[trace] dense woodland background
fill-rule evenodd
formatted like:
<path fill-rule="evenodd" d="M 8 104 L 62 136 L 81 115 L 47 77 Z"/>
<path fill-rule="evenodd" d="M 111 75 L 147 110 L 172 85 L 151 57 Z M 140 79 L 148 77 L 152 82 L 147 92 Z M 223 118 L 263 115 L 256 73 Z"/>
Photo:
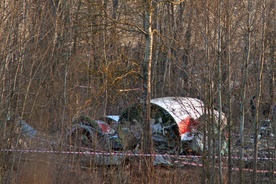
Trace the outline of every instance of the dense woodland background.
<path fill-rule="evenodd" d="M 276 19 L 275 0 L 186 0 L 182 1 L 158 0 L 151 1 L 143 0 L 5 0 L 1 0 L 0 5 L 0 109 L 3 114 L 18 115 L 35 128 L 46 133 L 65 132 L 75 117 L 81 114 L 86 114 L 96 119 L 105 115 L 120 114 L 125 108 L 131 104 L 145 99 L 145 66 L 145 62 L 151 62 L 151 75 L 149 89 L 151 98 L 168 96 L 186 96 L 200 98 L 209 107 L 220 109 L 227 115 L 232 130 L 236 130 L 241 126 L 250 127 L 264 117 L 262 113 L 265 108 L 270 109 L 276 101 L 275 89 Z M 145 14 L 150 13 L 152 21 L 149 25 L 153 41 L 151 47 L 147 47 L 148 32 L 145 28 L 146 19 Z M 254 94 L 257 98 L 257 108 L 258 112 L 255 120 L 251 119 L 250 100 Z M 151 59 L 146 58 L 148 49 L 152 49 Z M 4 132 L 2 138 L 5 146 L 6 136 Z"/>

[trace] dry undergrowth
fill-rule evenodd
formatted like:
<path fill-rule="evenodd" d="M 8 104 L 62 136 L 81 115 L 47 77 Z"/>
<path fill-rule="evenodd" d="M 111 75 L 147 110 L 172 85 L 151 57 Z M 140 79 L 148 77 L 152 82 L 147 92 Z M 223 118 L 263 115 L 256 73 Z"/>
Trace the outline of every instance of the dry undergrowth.
<path fill-rule="evenodd" d="M 104 167 L 98 166 L 85 166 L 78 161 L 80 161 L 80 157 L 69 155 L 59 155 L 34 153 L 22 156 L 20 165 L 14 170 L 12 183 L 25 184 L 50 184 L 55 183 L 68 184 L 83 183 L 81 184 L 102 183 L 142 183 L 142 178 L 147 176 L 143 176 L 142 172 L 139 168 L 139 162 L 128 163 L 120 166 L 108 166 Z M 160 183 L 172 184 L 177 183 L 200 183 L 200 179 L 199 176 L 201 171 L 197 168 L 193 167 L 173 168 L 155 167 L 153 175 L 151 177 L 151 183 L 159 184 Z"/>
<path fill-rule="evenodd" d="M 143 183 L 145 177 L 142 172 L 139 158 L 134 159 L 117 166 L 99 166 L 94 164 L 93 161 L 94 156 L 89 156 L 70 154 L 42 153 L 31 153 L 9 152 L 5 157 L 9 164 L 14 163 L 12 168 L 5 171 L 2 179 L 2 183 L 7 184 L 73 184 L 77 183 L 88 184 L 107 183 L 105 184 L 115 183 L 125 184 L 132 183 Z M 179 183 L 204 183 L 202 175 L 202 167 L 188 166 L 181 166 L 169 167 L 155 166 L 149 183 L 160 184 L 166 183 L 170 184 Z M 59 149 L 59 145 L 54 145 L 49 142 L 44 142 L 40 140 L 32 139 L 26 140 L 19 145 L 19 148 L 28 149 L 45 149 L 52 150 Z M 233 172 L 232 177 L 232 183 L 238 183 L 238 172 Z M 206 175 L 210 181 L 212 177 L 216 181 L 218 181 L 218 172 L 211 175 Z M 44 137 L 45 139 L 52 140 L 59 140 L 57 135 L 50 137 Z M 224 182 L 227 182 L 227 172 L 225 169 L 223 175 Z M 246 180 L 250 181 L 250 173 L 246 173 Z M 267 177 L 263 177 L 261 178 L 270 179 Z M 38 136 L 43 137 L 43 134 Z M 64 146 L 62 149 L 66 149 Z"/>

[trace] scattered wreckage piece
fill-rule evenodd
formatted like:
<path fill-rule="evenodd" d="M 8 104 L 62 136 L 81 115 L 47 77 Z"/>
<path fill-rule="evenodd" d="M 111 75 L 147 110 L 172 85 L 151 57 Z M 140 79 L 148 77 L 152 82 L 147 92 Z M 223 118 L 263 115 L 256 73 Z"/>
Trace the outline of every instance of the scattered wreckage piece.
<path fill-rule="evenodd" d="M 202 154 L 204 142 L 203 141 L 205 136 L 201 130 L 203 123 L 211 120 L 214 122 L 215 128 L 214 132 L 217 133 L 220 126 L 222 131 L 227 126 L 227 120 L 223 113 L 221 115 L 221 125 L 218 127 L 219 112 L 213 109 L 206 109 L 203 102 L 199 99 L 186 97 L 164 97 L 164 98 L 151 99 L 151 117 L 150 124 L 155 152 L 159 154 L 168 154 L 172 155 L 185 154 Z M 110 123 L 107 119 L 111 118 L 107 116 L 98 120 L 93 120 L 86 116 L 81 116 L 76 120 L 68 134 L 68 136 L 82 145 L 89 148 L 95 148 L 99 150 L 108 151 L 117 150 L 132 151 L 139 150 L 139 145 L 141 142 L 143 130 L 142 127 L 143 120 L 142 115 L 142 104 L 137 103 L 125 109 L 120 116 L 116 116 L 112 121 L 114 123 Z M 155 165 L 167 163 L 172 163 L 168 159 L 162 158 L 154 158 L 154 163 Z M 222 154 L 226 154 L 227 150 L 227 143 L 223 138 L 222 147 Z M 107 158 L 100 158 L 105 160 L 104 161 L 96 160 L 96 162 L 105 164 L 109 162 Z M 213 148 L 206 148 L 211 152 Z M 117 147 L 111 142 L 115 142 L 118 146 Z M 211 143 L 211 145 L 216 145 L 217 143 Z M 77 142 L 70 142 L 74 145 Z"/>
<path fill-rule="evenodd" d="M 261 125 L 258 132 L 259 136 L 258 134 L 259 139 L 267 137 L 274 137 L 274 135 L 272 131 L 272 125 L 271 125 L 272 123 L 270 119 L 266 119 L 262 121 L 261 120 Z"/>
<path fill-rule="evenodd" d="M 36 130 L 31 126 L 25 122 L 26 121 L 20 119 L 16 126 L 20 129 L 20 133 L 24 136 L 27 136 L 31 138 L 35 137 L 37 134 L 37 130 Z"/>
<path fill-rule="evenodd" d="M 72 146 L 79 148 L 83 147 L 90 148 L 98 150 L 106 151 L 115 150 L 119 150 L 123 147 L 118 137 L 115 133 L 115 130 L 108 126 L 108 124 L 102 120 L 94 120 L 91 118 L 87 116 L 81 115 L 73 121 L 73 124 L 68 132 L 66 136 L 67 140 L 67 143 Z"/>
<path fill-rule="evenodd" d="M 102 132 L 106 134 L 115 134 L 115 130 L 111 128 L 111 126 L 109 124 L 108 125 L 106 121 L 100 120 L 95 120 L 100 127 Z"/>
<path fill-rule="evenodd" d="M 34 139 L 32 138 L 36 138 L 39 134 L 39 133 L 34 127 L 29 124 L 19 116 L 17 115 L 12 115 L 4 113 L 1 114 L 0 123 L 0 127 L 3 132 L 3 143 L 6 148 L 19 149 L 28 149 L 32 144 Z"/>
<path fill-rule="evenodd" d="M 97 120 L 95 120 L 102 129 L 102 132 L 113 135 L 116 133 L 115 130 L 118 125 L 119 115 L 107 115 L 109 116 L 104 116 L 100 118 Z"/>
<path fill-rule="evenodd" d="M 134 119 L 134 120 L 130 122 L 128 121 L 120 121 L 119 125 L 118 123 L 117 132 L 119 137 L 123 144 L 124 150 L 131 150 L 135 149 L 140 142 L 140 141 L 142 137 L 142 126 L 140 122 Z"/>
<path fill-rule="evenodd" d="M 108 116 L 104 116 L 99 119 L 102 120 L 106 122 L 108 123 L 106 124 L 109 124 L 112 128 L 112 126 L 116 126 L 118 124 L 120 116 L 118 115 L 106 115 Z"/>
<path fill-rule="evenodd" d="M 6 134 L 10 134 L 14 133 L 13 131 L 15 130 L 15 133 L 21 136 L 22 135 L 25 137 L 29 137 L 31 138 L 35 136 L 36 136 L 37 132 L 35 129 L 20 117 L 17 115 L 11 115 L 5 112 L 1 112 L 3 113 L 0 116 L 0 128 L 4 131 L 6 131 L 2 133 Z"/>
<path fill-rule="evenodd" d="M 273 137 L 265 137 L 258 140 L 258 160 L 257 164 L 258 170 L 271 170 L 271 169 L 275 162 L 275 141 Z M 254 141 L 251 137 L 247 137 L 245 138 L 244 147 L 244 157 L 243 159 L 244 163 L 244 167 L 247 168 L 253 169 L 254 155 Z M 241 145 L 239 139 L 238 140 L 234 145 L 231 150 L 233 155 L 237 155 L 238 158 L 240 157 L 239 156 Z M 240 159 L 233 159 L 233 164 L 238 165 L 240 165 L 239 164 L 241 160 Z"/>
<path fill-rule="evenodd" d="M 208 116 L 203 102 L 199 99 L 186 97 L 164 97 L 150 100 L 151 106 L 151 122 L 152 136 L 156 152 L 163 153 L 175 154 L 180 152 L 184 154 L 190 150 L 194 153 L 202 154 L 203 148 L 203 135 L 200 129 L 203 122 L 207 121 L 207 118 L 211 119 L 212 114 L 216 127 L 215 132 L 218 132 L 218 125 L 219 113 L 215 110 L 209 110 L 210 114 Z M 142 104 L 135 104 L 125 110 L 124 110 L 119 119 L 118 134 L 123 143 L 128 144 L 124 148 L 130 149 L 134 148 L 141 140 L 142 133 L 141 124 L 143 122 L 142 115 Z M 223 113 L 221 115 L 221 129 L 225 128 L 227 124 L 227 120 Z M 227 152 L 227 145 L 225 140 L 223 143 L 223 153 Z"/>
<path fill-rule="evenodd" d="M 116 155 L 102 155 L 98 154 L 100 155 L 82 155 L 80 162 L 80 165 L 83 167 L 100 166 L 115 166 L 122 165 L 128 158 L 126 156 Z"/>
<path fill-rule="evenodd" d="M 131 155 L 132 153 L 134 156 L 138 149 L 135 149 L 140 142 L 141 138 L 142 128 L 139 122 L 135 121 L 129 124 L 128 122 L 120 121 L 118 124 L 118 119 L 113 119 L 109 116 L 101 118 L 98 120 L 94 120 L 87 116 L 80 116 L 72 122 L 74 122 L 71 128 L 67 134 L 67 140 L 69 144 L 80 148 L 83 146 L 86 148 L 91 148 L 97 150 L 105 151 L 109 151 L 126 150 L 125 154 L 130 151 L 130 155 L 131 156 L 117 155 L 107 155 L 97 154 L 92 156 L 84 154 L 81 159 L 81 165 L 85 167 L 92 166 L 90 165 L 104 166 L 119 165 L 123 163 L 128 160 L 130 161 L 135 158 Z M 170 157 L 165 157 L 160 155 L 153 158 L 153 164 L 156 166 L 172 166 L 173 163 Z M 114 134 L 112 130 L 110 123 L 112 123 L 114 128 L 117 130 Z M 120 140 L 117 134 L 118 132 L 122 135 Z"/>
<path fill-rule="evenodd" d="M 171 151 L 175 147 L 179 144 L 180 137 L 178 133 L 178 129 L 176 124 L 174 124 L 173 118 L 163 109 L 151 103 L 151 121 L 152 137 L 154 145 L 156 152 L 161 153 L 167 153 Z M 123 111 L 120 117 L 117 132 L 119 137 L 126 146 L 125 147 L 126 150 L 133 149 L 138 146 L 141 140 L 142 136 L 142 121 L 143 123 L 142 114 L 142 104 L 134 104 Z"/>
<path fill-rule="evenodd" d="M 153 165 L 156 166 L 164 166 L 169 167 L 167 166 L 172 167 L 174 166 L 174 163 L 171 157 L 160 155 L 155 157 L 154 156 Z"/>

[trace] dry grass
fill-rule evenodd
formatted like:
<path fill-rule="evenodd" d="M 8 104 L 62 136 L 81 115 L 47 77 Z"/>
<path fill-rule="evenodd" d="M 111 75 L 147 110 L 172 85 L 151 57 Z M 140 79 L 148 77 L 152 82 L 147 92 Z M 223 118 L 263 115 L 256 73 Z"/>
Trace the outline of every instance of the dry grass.
<path fill-rule="evenodd" d="M 6 173 L 6 179 L 4 183 L 29 184 L 50 184 L 55 183 L 68 184 L 83 183 L 81 184 L 101 183 L 105 184 L 114 183 L 122 183 L 120 184 L 129 183 L 142 183 L 144 177 L 143 173 L 140 169 L 140 162 L 136 161 L 118 166 L 104 166 L 106 167 L 92 165 L 88 166 L 84 165 L 80 162 L 81 158 L 74 155 L 60 155 L 36 153 L 26 154 L 21 157 L 20 163 L 13 172 L 12 179 L 10 173 Z M 151 183 L 157 183 L 155 184 L 164 183 L 168 184 L 179 183 L 200 183 L 200 169 L 192 167 L 176 168 L 155 167 L 151 179 Z"/>
<path fill-rule="evenodd" d="M 94 183 L 113 184 L 143 183 L 145 177 L 140 168 L 141 168 L 139 160 L 137 160 L 117 166 L 98 166 L 91 164 L 83 164 L 82 160 L 82 156 L 70 155 L 45 154 L 43 153 L 32 153 L 28 154 L 22 155 L 20 160 L 16 160 L 17 164 L 13 171 L 6 172 L 2 183 L 7 184 L 56 184 L 54 183 L 63 184 L 73 184 L 77 183 L 88 184 Z M 187 166 L 177 167 L 165 167 L 157 166 L 154 167 L 150 182 L 147 183 L 158 184 L 192 183 L 195 184 L 203 182 L 202 167 Z M 260 183 L 274 183 L 275 179 L 262 174 L 259 178 Z M 215 181 L 219 181 L 218 173 L 216 170 L 214 173 L 209 175 L 209 182 L 211 182 L 213 177 Z M 232 177 L 232 183 L 239 183 L 239 177 L 238 172 L 233 172 Z M 245 180 L 247 183 L 251 183 L 251 172 L 245 172 Z M 223 172 L 223 178 L 225 184 L 228 180 L 226 169 Z M 208 181 L 206 177 L 204 181 Z M 19 157 L 19 152 L 17 156 Z"/>
<path fill-rule="evenodd" d="M 11 164 L 14 157 L 14 164 L 10 170 L 6 170 L 2 179 L 2 183 L 7 184 L 73 184 L 77 183 L 88 184 L 94 183 L 113 184 L 143 183 L 144 179 L 148 177 L 144 175 L 141 169 L 141 163 L 139 158 L 133 159 L 118 166 L 103 166 L 95 165 L 95 157 L 92 155 L 87 156 L 82 155 L 66 154 L 42 153 L 31 153 L 9 152 L 5 157 L 6 160 L 10 160 L 7 163 Z M 214 177 L 214 181 L 219 181 L 217 170 L 204 177 L 202 175 L 202 167 L 178 165 L 173 167 L 164 167 L 158 166 L 154 167 L 151 177 L 150 183 L 157 184 L 192 183 L 196 184 L 208 181 L 209 183 Z M 54 148 L 49 142 L 45 142 L 33 139 L 29 140 L 24 140 L 26 144 L 22 144 L 18 149 L 46 149 L 50 150 Z M 267 183 L 273 183 L 275 179 L 262 174 L 263 175 L 259 175 L 260 183 L 263 183 L 265 179 Z M 233 172 L 232 177 L 232 183 L 239 183 L 239 177 L 238 172 Z M 245 179 L 247 183 L 251 183 L 251 173 L 247 172 L 245 175 Z M 225 184 L 228 181 L 227 170 L 223 170 L 223 178 Z M 47 137 L 39 136 L 49 140 L 58 140 L 58 136 Z M 25 145 L 29 146 L 25 148 Z"/>
<path fill-rule="evenodd" d="M 67 184 L 84 183 L 82 184 L 101 183 L 142 183 L 143 176 L 139 166 L 137 162 L 122 166 L 112 167 L 106 167 L 94 166 L 83 168 L 76 162 L 72 163 L 72 158 L 68 158 L 68 156 L 59 159 L 55 156 L 50 157 L 46 155 L 36 155 L 31 159 L 35 159 L 34 160 L 23 163 L 19 170 L 18 170 L 20 174 L 17 175 L 15 181 L 19 184 L 34 184 L 38 183 L 43 184 L 56 183 Z M 152 183 L 172 183 L 200 183 L 199 175 L 200 171 L 196 168 L 189 168 L 175 169 L 169 168 L 157 167 L 154 169 L 154 173 L 151 177 Z"/>

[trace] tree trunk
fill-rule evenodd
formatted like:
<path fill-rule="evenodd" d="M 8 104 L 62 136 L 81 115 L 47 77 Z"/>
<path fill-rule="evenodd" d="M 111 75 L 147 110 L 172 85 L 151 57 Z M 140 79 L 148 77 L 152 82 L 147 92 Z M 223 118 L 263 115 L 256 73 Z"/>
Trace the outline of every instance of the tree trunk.
<path fill-rule="evenodd" d="M 232 132 L 231 128 L 232 122 L 232 100 L 231 77 L 232 70 L 231 69 L 231 56 L 230 51 L 231 53 L 230 42 L 231 38 L 230 31 L 231 27 L 230 8 L 230 0 L 227 0 L 226 17 L 226 36 L 227 41 L 226 59 L 228 66 L 227 68 L 228 72 L 228 98 L 227 102 L 228 106 L 227 117 L 227 127 L 228 141 L 227 139 L 228 147 L 228 184 L 232 184 L 232 156 L 231 151 L 232 145 L 231 147 L 232 135 L 231 137 Z"/>
<path fill-rule="evenodd" d="M 256 109 L 257 111 L 256 116 L 254 119 L 254 152 L 253 157 L 254 155 L 253 166 L 253 183 L 257 184 L 257 170 L 258 152 L 258 141 L 257 137 L 258 133 L 259 111 L 258 110 L 260 106 L 260 101 L 262 92 L 263 82 L 263 78 L 264 60 L 264 51 L 265 33 L 266 20 L 265 17 L 265 4 L 263 4 L 264 2 L 262 1 L 262 6 L 261 29 L 261 47 L 259 61 L 260 64 L 258 68 L 259 70 L 258 74 L 257 93 L 257 100 Z"/>
<path fill-rule="evenodd" d="M 222 170 L 221 145 L 221 118 L 222 110 L 221 93 L 221 77 L 222 79 L 221 72 L 221 53 L 222 55 L 221 48 L 221 42 L 222 38 L 221 31 L 221 18 L 222 4 L 222 0 L 220 0 L 220 2 L 218 6 L 218 110 L 219 114 L 218 121 L 218 149 L 219 167 L 219 183 L 221 184 L 223 183 L 222 174 Z"/>
<path fill-rule="evenodd" d="M 240 182 L 241 184 L 244 183 L 244 174 L 243 170 L 244 162 L 243 164 L 244 158 L 243 160 L 244 152 L 244 133 L 245 109 L 246 89 L 246 85 L 248 73 L 248 64 L 250 59 L 251 41 L 251 3 L 252 5 L 251 0 L 249 0 L 247 10 L 248 10 L 247 21 L 247 26 L 248 30 L 246 34 L 246 38 L 245 43 L 246 41 L 245 53 L 246 53 L 243 65 L 243 72 L 242 70 L 243 78 L 242 87 L 243 89 L 241 93 L 240 108 L 240 153 L 240 159 L 239 172 Z"/>
<path fill-rule="evenodd" d="M 142 66 L 143 70 L 143 124 L 142 122 L 143 127 L 142 144 L 142 149 L 143 153 L 152 153 L 152 140 L 151 136 L 150 119 L 150 110 L 151 88 L 151 77 L 152 57 L 152 53 L 153 37 L 151 24 L 152 12 L 152 1 L 150 0 L 145 0 L 145 13 L 144 24 L 146 44 L 145 49 L 145 53 L 143 62 Z M 150 157 L 146 158 L 146 156 L 143 162 L 142 169 L 144 173 L 144 176 L 147 176 L 147 178 L 143 178 L 146 183 L 151 183 L 151 175 L 153 163 L 152 162 L 152 158 Z"/>

